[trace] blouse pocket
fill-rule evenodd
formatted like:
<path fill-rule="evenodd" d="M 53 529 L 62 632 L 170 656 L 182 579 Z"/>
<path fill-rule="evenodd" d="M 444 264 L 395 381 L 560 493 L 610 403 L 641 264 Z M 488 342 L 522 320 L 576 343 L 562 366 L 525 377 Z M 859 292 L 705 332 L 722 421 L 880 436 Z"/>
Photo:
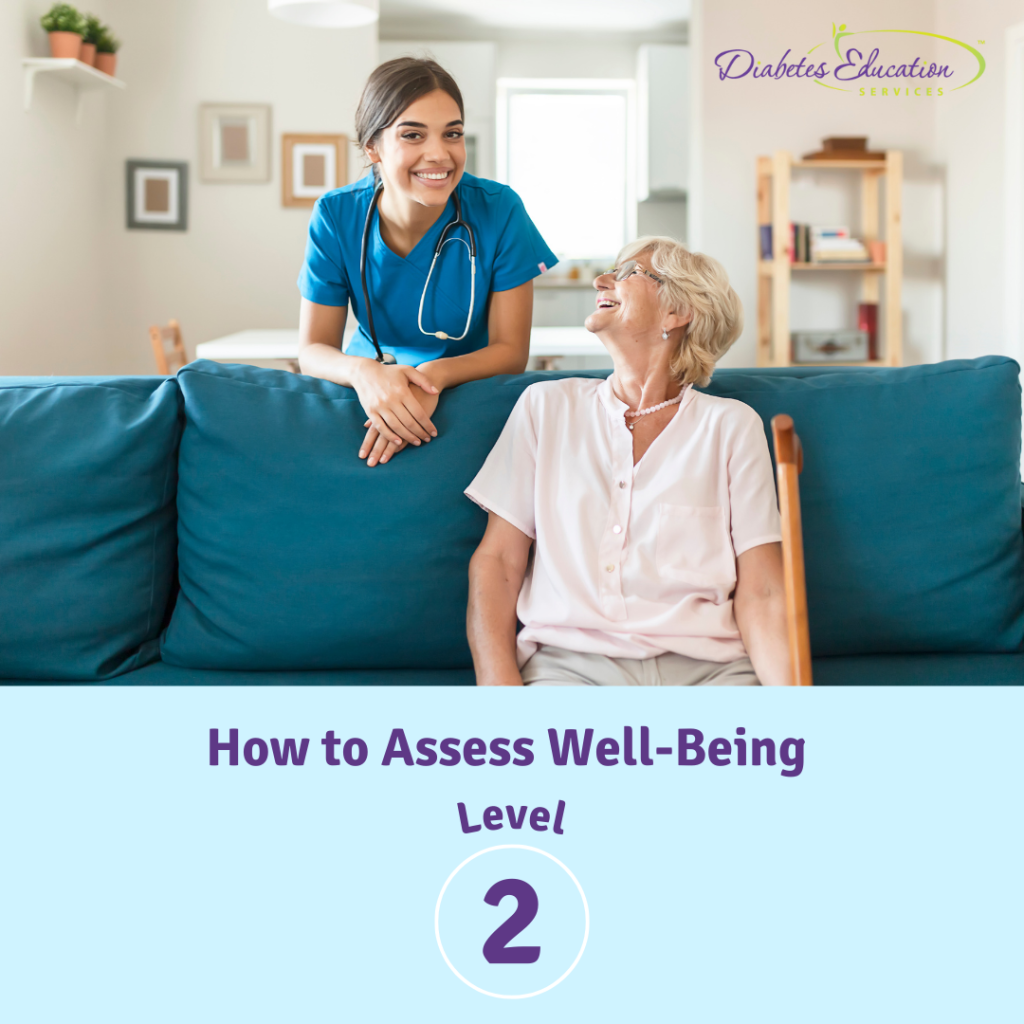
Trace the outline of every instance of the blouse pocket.
<path fill-rule="evenodd" d="M 659 504 L 656 558 L 659 573 L 666 578 L 689 583 L 699 587 L 721 589 L 728 593 L 734 588 L 736 580 L 735 557 L 724 509 L 718 506 L 686 506 Z"/>

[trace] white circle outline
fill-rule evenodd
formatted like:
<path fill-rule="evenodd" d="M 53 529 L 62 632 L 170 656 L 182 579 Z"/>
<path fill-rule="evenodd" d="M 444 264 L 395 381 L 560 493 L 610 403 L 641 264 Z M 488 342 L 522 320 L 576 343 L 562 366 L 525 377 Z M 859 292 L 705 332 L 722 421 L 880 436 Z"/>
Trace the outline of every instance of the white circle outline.
<path fill-rule="evenodd" d="M 435 936 L 440 952 L 446 963 L 459 980 L 477 992 L 490 997 L 504 999 L 522 999 L 529 998 L 545 993 L 559 984 L 574 970 L 583 955 L 589 936 L 590 918 L 588 902 L 579 881 L 567 866 L 556 857 L 544 850 L 523 844 L 503 844 L 481 850 L 468 857 L 454 869 L 442 887 L 435 908 Z M 575 885 L 581 897 L 585 913 L 585 927 L 583 941 L 575 960 L 561 976 L 545 987 L 534 992 L 513 995 L 490 992 L 474 984 L 464 977 L 452 964 L 445 951 L 441 940 L 439 926 L 439 916 L 442 899 L 450 883 L 462 868 L 471 861 L 484 854 L 504 849 L 519 849 L 537 853 L 547 857 L 563 869 Z"/>

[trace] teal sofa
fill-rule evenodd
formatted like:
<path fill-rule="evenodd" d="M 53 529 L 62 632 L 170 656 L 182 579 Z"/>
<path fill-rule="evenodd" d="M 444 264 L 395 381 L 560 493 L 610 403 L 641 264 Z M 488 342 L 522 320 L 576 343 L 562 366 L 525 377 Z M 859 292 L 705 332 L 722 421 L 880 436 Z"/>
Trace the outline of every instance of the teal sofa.
<path fill-rule="evenodd" d="M 556 374 L 525 374 L 463 385 L 443 395 L 435 415 L 438 439 L 372 470 L 356 458 L 364 416 L 352 390 L 287 372 L 198 361 L 172 378 L 0 378 L 0 682 L 133 685 L 282 684 L 473 684 L 464 628 L 468 561 L 486 525 L 484 514 L 462 495 L 527 384 Z M 814 675 L 816 685 L 1024 684 L 1024 541 L 1020 476 L 1021 400 L 1018 365 L 1008 358 L 987 357 L 900 369 L 718 370 L 708 391 L 752 405 L 767 425 L 777 412 L 793 415 L 807 457 L 801 484 Z"/>

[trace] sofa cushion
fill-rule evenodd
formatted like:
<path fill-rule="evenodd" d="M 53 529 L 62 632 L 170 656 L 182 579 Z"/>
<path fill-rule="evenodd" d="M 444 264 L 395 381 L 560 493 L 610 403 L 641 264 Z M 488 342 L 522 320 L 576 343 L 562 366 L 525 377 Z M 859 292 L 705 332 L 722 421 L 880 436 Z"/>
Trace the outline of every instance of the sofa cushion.
<path fill-rule="evenodd" d="M 1024 685 L 1024 653 L 1010 654 L 919 654 L 816 658 L 813 662 L 814 685 L 819 686 L 991 686 Z M 141 686 L 474 686 L 475 679 L 472 669 L 368 669 L 253 672 L 181 668 L 160 661 L 98 683 L 102 685 Z M 2 685 L 32 684 L 32 680 L 5 680 Z M 98 680 L 82 680 L 78 682 L 97 684 Z"/>
<path fill-rule="evenodd" d="M 195 686 L 464 686 L 475 687 L 475 677 L 472 669 L 361 669 L 253 672 L 181 668 L 158 662 L 110 681 L 112 685 Z"/>
<path fill-rule="evenodd" d="M 279 371 L 197 362 L 178 374 L 187 413 L 180 460 L 179 543 L 181 594 L 162 646 L 164 660 L 177 666 L 251 670 L 469 667 L 464 628 L 468 560 L 484 530 L 485 516 L 461 494 L 490 450 L 521 390 L 535 380 L 567 374 L 530 374 L 473 382 L 443 394 L 436 415 L 439 439 L 371 470 L 356 458 L 364 417 L 352 389 Z M 927 651 L 1013 651 L 1024 639 L 1024 560 L 1019 501 L 1020 388 L 1013 360 L 990 358 L 892 370 L 807 372 L 720 370 L 707 390 L 751 404 L 767 423 L 779 411 L 793 414 L 808 457 L 801 481 L 812 641 L 815 655 Z"/>
<path fill-rule="evenodd" d="M 1018 365 L 1011 359 L 996 356 L 895 369 L 821 372 L 719 371 L 708 390 L 750 404 L 763 418 L 770 439 L 770 418 L 784 412 L 792 416 L 804 447 L 805 465 L 800 482 L 812 650 L 815 656 L 877 653 L 1015 651 L 1024 647 L 1024 545 L 1018 487 L 1020 479 L 1021 395 Z"/>
<path fill-rule="evenodd" d="M 0 678 L 97 680 L 126 672 L 155 658 L 174 578 L 176 450 L 180 431 L 180 395 L 174 379 L 121 377 L 73 379 L 0 378 L 0 602 Z"/>
<path fill-rule="evenodd" d="M 813 658 L 812 674 L 815 686 L 1024 686 L 1024 653 L 1001 654 L 979 653 L 975 654 L 932 654 L 870 655 L 850 657 Z"/>
<path fill-rule="evenodd" d="M 538 375 L 498 378 L 462 386 L 443 394 L 434 418 L 439 438 L 372 470 L 357 458 L 365 417 L 353 389 L 281 371 L 197 361 L 178 373 L 187 413 L 179 464 L 179 597 L 162 645 L 162 659 L 177 666 L 261 671 L 354 668 L 465 668 L 472 665 L 465 634 L 468 561 L 485 528 L 486 515 L 461 494 L 484 460 L 523 388 Z"/>

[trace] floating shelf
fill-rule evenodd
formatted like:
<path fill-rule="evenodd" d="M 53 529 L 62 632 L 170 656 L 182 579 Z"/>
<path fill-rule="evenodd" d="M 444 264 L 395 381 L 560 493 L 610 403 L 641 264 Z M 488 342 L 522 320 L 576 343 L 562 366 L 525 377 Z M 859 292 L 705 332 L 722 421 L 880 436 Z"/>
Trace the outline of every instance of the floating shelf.
<path fill-rule="evenodd" d="M 30 111 L 33 98 L 35 78 L 40 74 L 45 74 L 65 82 L 77 91 L 76 123 L 81 123 L 84 93 L 94 89 L 110 88 L 123 89 L 127 87 L 125 83 L 75 59 L 65 58 L 29 58 L 23 60 L 24 76 L 24 108 L 26 112 Z"/>

